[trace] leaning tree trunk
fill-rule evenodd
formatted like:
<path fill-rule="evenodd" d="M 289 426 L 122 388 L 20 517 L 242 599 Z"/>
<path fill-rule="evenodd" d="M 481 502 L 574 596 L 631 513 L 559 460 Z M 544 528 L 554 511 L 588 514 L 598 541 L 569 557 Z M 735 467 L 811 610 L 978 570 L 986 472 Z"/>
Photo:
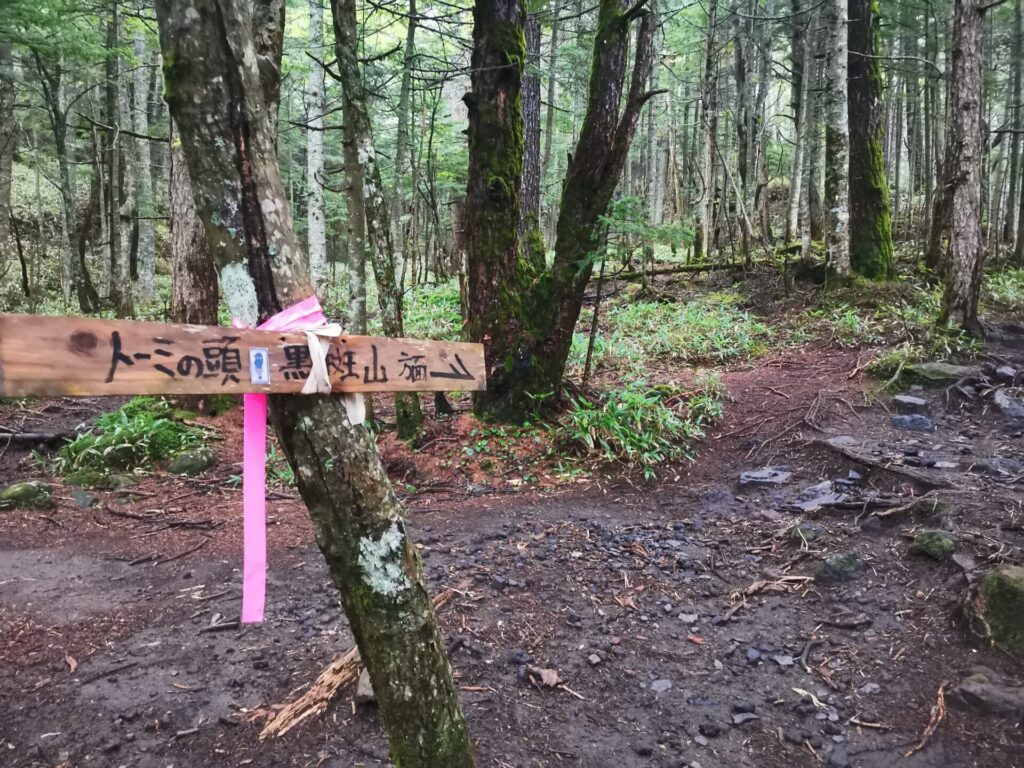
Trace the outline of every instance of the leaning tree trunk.
<path fill-rule="evenodd" d="M 373 142 L 367 92 L 360 73 L 357 51 L 357 20 L 355 0 L 332 0 L 338 75 L 342 85 L 346 142 L 355 149 L 355 158 L 362 181 L 356 192 L 362 190 L 362 204 L 365 210 L 366 240 L 378 290 L 378 298 L 384 334 L 394 337 L 403 337 L 402 296 L 396 275 L 395 255 L 391 236 L 390 217 Z M 412 392 L 394 394 L 397 431 L 400 438 L 411 439 L 419 433 L 423 423 L 418 395 Z"/>
<path fill-rule="evenodd" d="M 953 148 L 950 154 L 951 164 L 946 173 L 950 188 L 952 217 L 948 264 L 941 322 L 958 327 L 977 337 L 983 335 L 978 316 L 978 304 L 983 264 L 985 255 L 980 226 L 981 204 L 981 166 L 984 149 L 982 135 L 981 110 L 983 63 L 984 10 L 979 0 L 955 0 L 954 11 L 949 112 L 952 120 L 949 141 Z"/>
<path fill-rule="evenodd" d="M 483 17 L 477 4 L 473 69 L 488 72 L 474 79 L 474 91 L 469 95 L 471 156 L 467 224 L 471 236 L 470 255 L 469 339 L 490 341 L 487 351 L 488 391 L 479 393 L 474 405 L 479 413 L 499 420 L 520 421 L 559 393 L 575 326 L 601 244 L 601 224 L 625 165 L 644 103 L 654 94 L 646 90 L 652 64 L 655 18 L 639 3 L 630 5 L 620 0 L 603 0 L 599 6 L 587 107 L 579 139 L 567 167 L 556 230 L 555 259 L 550 270 L 538 275 L 519 262 L 516 231 L 522 133 L 522 121 L 517 109 L 522 57 L 522 34 L 487 34 L 494 27 L 505 29 L 523 21 L 517 0 L 501 0 L 500 12 L 489 2 L 491 17 Z M 641 19 L 635 42 L 635 59 L 628 91 L 626 85 L 632 21 Z M 514 198 L 506 207 L 506 194 Z"/>
<path fill-rule="evenodd" d="M 325 78 L 324 71 L 318 61 L 324 61 L 323 42 L 323 0 L 309 0 L 309 50 L 315 60 L 311 61 L 306 90 L 307 162 L 306 182 L 307 202 L 307 248 L 311 277 L 318 294 L 324 297 L 327 283 L 326 224 L 323 181 L 324 177 L 324 100 Z"/>
<path fill-rule="evenodd" d="M 849 173 L 850 219 L 849 223 L 851 268 L 857 274 L 873 280 L 891 277 L 893 250 L 888 186 L 885 172 L 882 142 L 884 126 L 880 102 L 884 89 L 882 74 L 877 0 L 852 0 L 849 29 L 849 128 L 850 140 Z"/>
<path fill-rule="evenodd" d="M 328 396 L 271 396 L 271 417 L 312 519 L 317 541 L 324 555 L 379 702 L 382 720 L 391 740 L 391 758 L 397 768 L 472 767 L 472 746 L 419 561 L 407 532 L 403 512 L 382 467 L 373 440 L 364 428 L 351 426 L 340 398 Z M 179 127 L 197 204 L 228 305 L 235 318 L 252 325 L 313 294 L 306 258 L 295 234 L 275 155 L 274 137 L 255 53 L 248 4 L 241 0 L 158 0 L 156 9 L 165 64 L 166 93 L 172 116 Z"/>
<path fill-rule="evenodd" d="M 144 33 L 141 28 L 136 32 L 133 44 L 135 66 L 133 79 L 134 129 L 139 136 L 135 139 L 135 153 L 136 163 L 134 175 L 138 233 L 138 297 L 140 303 L 147 304 L 155 300 L 155 247 L 154 226 L 155 210 L 153 193 L 151 151 L 150 141 L 143 137 L 149 134 L 149 82 L 148 55 Z"/>
<path fill-rule="evenodd" d="M 825 7 L 828 43 L 828 66 L 826 91 L 827 109 L 826 133 L 825 208 L 827 217 L 826 234 L 826 252 L 830 273 L 840 279 L 848 277 L 850 270 L 849 213 L 849 136 L 847 39 L 848 0 L 827 0 Z"/>

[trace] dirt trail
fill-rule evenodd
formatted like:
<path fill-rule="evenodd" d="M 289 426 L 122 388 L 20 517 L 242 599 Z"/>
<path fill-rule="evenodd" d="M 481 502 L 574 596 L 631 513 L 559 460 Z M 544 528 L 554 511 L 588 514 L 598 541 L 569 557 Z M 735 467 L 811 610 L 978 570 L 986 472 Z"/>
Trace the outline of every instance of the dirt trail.
<path fill-rule="evenodd" d="M 902 517 L 883 522 L 870 514 L 871 505 L 930 491 L 930 477 L 951 509 L 941 522 L 976 563 L 1020 560 L 1022 487 L 1011 475 L 977 468 L 980 462 L 1021 456 L 1021 425 L 977 404 L 964 412 L 938 388 L 916 393 L 929 401 L 935 432 L 910 432 L 893 428 L 887 402 L 866 403 L 855 351 L 822 349 L 765 360 L 723 376 L 732 398 L 725 427 L 709 439 L 697 464 L 667 474 L 658 485 L 598 482 L 585 489 L 516 494 L 440 493 L 410 499 L 410 520 L 433 590 L 470 580 L 470 590 L 441 610 L 441 620 L 482 766 L 665 766 L 857 766 L 1021 766 L 1021 731 L 1008 719 L 952 706 L 924 749 L 905 759 L 924 731 L 941 684 L 955 683 L 980 664 L 1019 684 L 1019 666 L 970 639 L 951 616 L 967 582 L 961 566 L 909 556 L 909 537 L 922 523 Z M 261 724 L 352 643 L 299 503 L 287 492 L 271 502 L 271 564 L 265 625 L 209 632 L 210 622 L 238 618 L 240 577 L 238 491 L 223 484 L 233 471 L 228 438 L 211 482 L 187 485 L 166 478 L 141 487 L 153 495 L 134 502 L 99 492 L 101 507 L 82 508 L 66 495 L 54 512 L 0 512 L 0 766 L 370 766 L 387 764 L 386 745 L 373 707 L 354 706 L 347 690 L 325 715 L 268 744 L 257 741 Z M 217 525 L 206 530 L 161 529 L 105 511 L 142 506 Z M 864 565 L 855 580 L 829 583 L 814 580 L 825 557 L 853 552 Z M 859 451 L 896 472 L 853 461 L 818 441 L 848 435 Z M 570 691 L 531 685 L 529 667 L 556 669 Z M 739 473 L 768 465 L 783 467 L 770 483 L 738 485 Z M 794 541 L 789 529 L 802 520 L 810 542 Z"/>

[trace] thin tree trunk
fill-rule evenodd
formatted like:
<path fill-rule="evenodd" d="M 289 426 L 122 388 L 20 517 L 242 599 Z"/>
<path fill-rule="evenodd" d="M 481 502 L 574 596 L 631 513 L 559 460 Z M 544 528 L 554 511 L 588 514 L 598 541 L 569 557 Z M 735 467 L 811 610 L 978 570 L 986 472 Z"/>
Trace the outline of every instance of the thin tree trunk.
<path fill-rule="evenodd" d="M 393 244 L 404 244 L 399 255 L 403 263 L 411 254 L 413 247 L 413 240 L 403 234 L 403 217 L 410 216 L 412 209 L 412 198 L 415 194 L 416 184 L 407 182 L 412 166 L 412 142 L 410 137 L 412 89 L 412 80 L 416 57 L 415 39 L 418 22 L 416 0 L 409 0 L 409 13 L 404 51 L 402 77 L 396 117 L 397 125 L 395 160 L 395 182 L 392 194 L 392 211 L 391 220 Z M 411 220 L 404 228 L 407 231 L 411 229 Z"/>
<path fill-rule="evenodd" d="M 384 472 L 372 438 L 364 428 L 350 426 L 341 399 L 328 396 L 271 396 L 271 418 L 311 516 L 315 533 L 370 677 L 390 741 L 392 762 L 402 768 L 468 768 L 473 765 L 472 746 L 432 605 L 401 507 Z M 313 294 L 307 260 L 295 236 L 277 163 L 274 137 L 257 67 L 247 5 L 241 0 L 157 0 L 157 10 L 171 112 L 180 129 L 193 187 L 230 310 L 240 320 L 252 325 Z"/>
<path fill-rule="evenodd" d="M 550 42 L 550 51 L 548 63 L 547 88 L 546 97 L 547 103 L 544 134 L 544 144 L 541 174 L 541 178 L 546 180 L 549 173 L 553 140 L 557 75 L 556 71 L 557 53 L 559 41 L 560 14 L 561 6 L 553 2 L 553 15 Z"/>
<path fill-rule="evenodd" d="M 847 51 L 848 29 L 848 0 L 827 0 L 825 7 L 828 42 L 828 68 L 826 97 L 828 106 L 826 140 L 825 205 L 827 213 L 826 250 L 829 272 L 841 280 L 850 274 L 849 205 L 849 151 L 848 74 Z"/>
<path fill-rule="evenodd" d="M 803 191 L 802 185 L 804 169 L 805 148 L 808 138 L 808 103 L 810 99 L 809 86 L 811 75 L 806 66 L 811 61 L 810 44 L 811 36 L 808 29 L 803 26 L 808 24 L 809 14 L 800 14 L 800 0 L 795 0 L 792 4 L 794 16 L 792 20 L 794 31 L 792 38 L 793 85 L 791 102 L 794 110 L 794 141 L 791 155 L 789 196 L 785 234 L 786 244 L 791 243 L 799 233 L 799 216 Z"/>
<path fill-rule="evenodd" d="M 883 150 L 884 128 L 880 102 L 884 89 L 881 62 L 881 49 L 876 0 L 852 0 L 849 30 L 849 134 L 850 138 L 849 173 L 850 218 L 849 222 L 851 267 L 856 274 L 875 280 L 889 278 L 892 273 L 893 248 L 887 179 L 885 174 Z"/>
<path fill-rule="evenodd" d="M 56 150 L 59 176 L 59 188 L 62 203 L 61 234 L 62 264 L 62 287 L 67 301 L 73 293 L 83 314 L 99 311 L 98 295 L 92 283 L 83 258 L 79 258 L 72 246 L 72 239 L 77 231 L 72 159 L 68 154 L 68 129 L 67 110 L 61 101 L 62 73 L 60 62 L 47 66 L 39 54 L 35 52 L 35 60 Z"/>
<path fill-rule="evenodd" d="M 134 313 L 130 266 L 127 253 L 122 250 L 121 193 L 121 163 L 122 157 L 118 127 L 121 96 L 121 61 L 117 51 L 120 44 L 120 30 L 121 24 L 118 0 L 112 0 L 107 25 L 106 48 L 107 52 L 106 71 L 106 95 L 105 112 L 107 125 L 111 126 L 106 135 L 105 151 L 109 168 L 108 175 L 108 242 L 110 269 L 109 299 L 118 317 L 131 317 Z"/>
<path fill-rule="evenodd" d="M 983 262 L 985 257 L 980 228 L 981 202 L 981 167 L 983 152 L 981 113 L 984 13 L 980 0 L 955 0 L 954 11 L 950 92 L 950 113 L 952 121 L 949 143 L 954 150 L 946 155 L 952 160 L 946 174 L 950 183 L 952 220 L 949 259 L 941 322 L 961 328 L 977 337 L 983 334 L 978 318 L 978 306 Z"/>
<path fill-rule="evenodd" d="M 1013 68 L 1012 79 L 1012 117 L 1011 126 L 1015 133 L 1010 134 L 1010 174 L 1006 208 L 1007 214 L 1003 230 L 1003 241 L 1015 245 L 1018 215 L 1018 196 L 1024 196 L 1021 158 L 1024 139 L 1020 132 L 1024 129 L 1024 54 L 1024 0 L 1016 0 L 1014 12 L 1014 34 L 1010 64 Z"/>
<path fill-rule="evenodd" d="M 357 21 L 355 0 L 332 0 L 337 66 L 343 92 L 345 141 L 355 149 L 355 160 L 362 182 L 356 189 L 361 194 L 365 215 L 367 244 L 378 290 L 378 300 L 384 333 L 393 337 L 403 337 L 402 296 L 396 277 L 395 255 L 391 235 L 390 218 L 373 140 L 369 111 L 368 97 L 359 68 L 357 52 Z M 411 439 L 419 433 L 423 423 L 418 394 L 406 392 L 394 394 L 398 435 L 403 439 Z"/>
<path fill-rule="evenodd" d="M 309 48 L 312 59 L 307 80 L 306 94 L 307 152 L 306 156 L 307 226 L 307 248 L 311 277 L 318 296 L 326 296 L 327 281 L 326 222 L 323 181 L 324 177 L 324 132 L 325 74 L 318 61 L 324 61 L 323 26 L 324 21 L 323 0 L 308 0 L 309 16 Z"/>
<path fill-rule="evenodd" d="M 541 86 L 539 73 L 541 33 L 539 18 L 535 13 L 527 14 L 524 33 L 526 47 L 526 65 L 522 85 L 521 103 L 524 128 L 524 142 L 520 196 L 519 235 L 524 255 L 535 269 L 543 270 L 545 266 L 545 249 L 539 226 L 540 220 L 541 158 L 540 152 L 541 126 Z"/>
<path fill-rule="evenodd" d="M 824 173 L 823 159 L 824 155 L 823 109 L 824 103 L 822 92 L 824 83 L 823 68 L 819 61 L 813 63 L 814 92 L 809 99 L 808 108 L 808 128 L 809 134 L 807 152 L 808 157 L 807 186 L 808 227 L 812 240 L 820 242 L 825 239 L 825 210 L 822 196 Z M 812 48 L 820 54 L 823 46 L 820 42 Z M 821 30 L 816 29 L 816 39 L 821 41 Z M 808 71 L 805 67 L 805 76 Z"/>
<path fill-rule="evenodd" d="M 700 175 L 702 194 L 698 209 L 698 223 L 695 235 L 695 254 L 698 261 L 705 261 L 714 256 L 713 228 L 716 182 L 715 178 L 717 130 L 718 55 L 716 37 L 718 0 L 708 0 L 705 48 L 705 59 L 702 80 L 701 113 L 701 146 Z"/>
<path fill-rule="evenodd" d="M 141 304 L 151 303 L 155 298 L 155 253 L 154 220 L 156 213 L 153 199 L 151 145 L 149 139 L 135 138 L 136 164 L 134 171 L 136 210 L 138 219 L 138 299 Z M 134 36 L 133 47 L 135 62 L 133 90 L 134 108 L 134 131 L 141 136 L 149 135 L 149 87 L 148 54 L 144 32 L 141 26 Z"/>
<path fill-rule="evenodd" d="M 11 196 L 13 169 L 13 161 L 17 140 L 17 125 L 14 118 L 15 92 L 14 74 L 11 43 L 7 40 L 0 40 L 0 254 L 6 254 L 11 218 Z"/>

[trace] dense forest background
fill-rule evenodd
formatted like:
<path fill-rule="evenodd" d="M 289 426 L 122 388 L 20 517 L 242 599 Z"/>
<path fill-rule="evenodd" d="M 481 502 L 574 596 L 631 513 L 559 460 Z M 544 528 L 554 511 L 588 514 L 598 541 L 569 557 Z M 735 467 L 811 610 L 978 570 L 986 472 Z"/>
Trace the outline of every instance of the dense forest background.
<path fill-rule="evenodd" d="M 789 273 L 826 258 L 834 274 L 891 279 L 894 250 L 917 277 L 954 284 L 965 236 L 973 260 L 965 292 L 977 294 L 982 259 L 995 268 L 1024 262 L 1022 171 L 1022 2 L 957 4 L 961 18 L 977 17 L 978 38 L 959 37 L 952 2 L 849 3 L 761 0 L 708 0 L 644 6 L 653 23 L 642 110 L 608 209 L 601 212 L 601 243 L 629 270 L 650 271 L 656 266 L 774 263 Z M 203 262 L 203 228 L 196 223 L 180 140 L 169 120 L 155 11 L 147 4 L 12 0 L 5 4 L 0 30 L 0 310 L 54 313 L 81 312 L 156 319 L 214 320 L 215 274 Z M 465 94 L 472 89 L 473 17 L 471 4 L 442 2 L 357 2 L 350 30 L 336 9 L 290 0 L 263 4 L 285 17 L 282 59 L 260 62 L 279 73 L 276 151 L 291 213 L 322 299 L 351 329 L 380 328 L 387 311 L 377 313 L 374 295 L 396 291 L 416 333 L 458 336 L 467 307 L 466 260 L 475 258 L 466 222 L 469 151 Z M 555 245 L 567 171 L 584 126 L 601 8 L 576 0 L 526 7 L 521 102 L 523 122 L 521 208 L 550 258 Z M 389 221 L 394 283 L 365 267 L 374 250 L 363 184 L 353 183 L 358 154 L 357 120 L 347 120 L 345 81 L 358 80 Z M 974 201 L 954 193 L 974 159 L 979 170 Z M 338 35 L 349 36 L 357 70 L 352 74 L 335 55 Z M 977 297 L 952 322 L 976 331 Z M 953 71 L 965 59 L 979 62 L 979 93 L 971 75 Z M 445 315 L 416 313 L 430 302 L 460 313 Z M 959 214 L 975 221 L 969 236 L 953 225 Z M 973 103 L 957 108 L 958 83 Z M 642 45 L 637 25 L 624 49 Z"/>

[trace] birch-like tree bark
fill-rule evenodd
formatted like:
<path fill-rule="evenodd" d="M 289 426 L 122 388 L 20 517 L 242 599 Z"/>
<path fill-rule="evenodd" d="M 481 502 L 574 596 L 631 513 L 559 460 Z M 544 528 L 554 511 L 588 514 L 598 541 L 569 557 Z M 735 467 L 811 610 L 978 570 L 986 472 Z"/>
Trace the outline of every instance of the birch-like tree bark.
<path fill-rule="evenodd" d="M 983 144 L 981 114 L 983 63 L 984 10 L 979 0 L 955 0 L 951 62 L 950 103 L 951 128 L 949 139 L 952 151 L 946 154 L 951 163 L 945 170 L 951 201 L 951 235 L 941 322 L 958 327 L 977 337 L 983 335 L 978 316 L 978 304 L 985 253 L 981 233 L 981 167 L 984 148 Z"/>
<path fill-rule="evenodd" d="M 842 280 L 850 274 L 849 210 L 849 125 L 848 98 L 848 0 L 826 0 L 824 8 L 827 35 L 828 61 L 826 96 L 827 109 L 825 175 L 826 253 L 830 273 Z"/>
<path fill-rule="evenodd" d="M 377 286 L 378 302 L 385 336 L 403 337 L 402 295 L 397 279 L 395 253 L 392 240 L 389 208 L 385 200 L 382 180 L 372 136 L 368 97 L 359 67 L 357 51 L 357 21 L 355 0 L 331 0 L 338 74 L 342 85 L 344 114 L 345 142 L 350 147 L 346 160 L 346 173 L 357 171 L 362 183 L 356 184 L 349 175 L 349 184 L 355 194 L 361 193 L 366 229 L 366 243 Z M 412 392 L 394 394 L 397 431 L 401 438 L 410 439 L 419 434 L 423 421 L 418 395 Z M 355 167 L 349 168 L 349 157 L 355 161 Z"/>
<path fill-rule="evenodd" d="M 791 243 L 799 234 L 799 217 L 803 192 L 804 161 L 805 149 L 808 138 L 808 104 L 810 100 L 809 85 L 811 78 L 811 72 L 808 67 L 810 60 L 810 35 L 807 29 L 809 14 L 799 12 L 800 0 L 793 0 L 794 16 L 792 20 L 795 30 L 792 37 L 794 78 L 792 104 L 794 111 L 794 142 L 791 152 L 790 179 L 785 236 L 786 244 Z"/>
<path fill-rule="evenodd" d="M 403 768 L 468 768 L 474 764 L 471 743 L 421 567 L 406 529 L 404 514 L 383 469 L 373 440 L 365 428 L 351 426 L 341 399 L 329 396 L 270 396 L 271 419 L 309 511 L 319 547 L 323 553 L 378 700 L 382 722 L 390 738 L 392 763 Z M 278 165 L 268 103 L 261 84 L 248 7 L 244 0 L 158 0 L 156 8 L 166 67 L 166 91 L 171 113 L 180 130 L 200 217 L 206 227 L 211 254 L 218 267 L 224 294 L 233 315 L 251 326 L 312 294 L 313 288 L 308 272 L 308 260 L 295 234 Z"/>
<path fill-rule="evenodd" d="M 326 235 L 326 220 L 323 183 L 324 175 L 324 106 L 325 74 L 319 62 L 324 60 L 323 29 L 324 20 L 323 0 L 308 0 L 309 14 L 309 48 L 311 56 L 307 81 L 305 102 L 307 131 L 306 180 L 307 206 L 307 248 L 311 278 L 318 295 L 324 298 L 327 278 Z"/>
<path fill-rule="evenodd" d="M 1010 64 L 1013 68 L 1011 95 L 1011 129 L 1015 132 L 1009 135 L 1010 145 L 1010 174 L 1006 208 L 1007 213 L 1002 237 L 1003 241 L 1015 245 L 1019 209 L 1018 196 L 1024 196 L 1024 179 L 1021 178 L 1024 173 L 1021 162 L 1024 143 L 1024 135 L 1020 135 L 1024 128 L 1024 0 L 1016 0 L 1014 11 L 1014 35 L 1011 49 L 1013 53 Z"/>
<path fill-rule="evenodd" d="M 144 31 L 141 26 L 134 35 L 133 46 L 135 65 L 133 72 L 134 132 L 139 135 L 135 138 L 135 161 L 134 175 L 136 212 L 138 233 L 137 257 L 138 273 L 137 292 L 139 303 L 149 305 L 155 298 L 155 250 L 154 219 L 156 212 L 153 198 L 151 144 L 149 139 L 140 138 L 149 135 L 149 94 L 150 74 L 148 65 L 149 59 Z"/>
<path fill-rule="evenodd" d="M 396 114 L 397 125 L 395 159 L 394 187 L 392 191 L 391 208 L 392 243 L 401 252 L 397 255 L 403 261 L 409 258 L 411 239 L 405 234 L 411 230 L 411 222 L 403 222 L 404 217 L 410 219 L 414 205 L 415 183 L 409 183 L 412 167 L 411 112 L 413 71 L 416 60 L 416 34 L 418 23 L 416 0 L 409 0 L 407 25 L 399 99 Z"/>
<path fill-rule="evenodd" d="M 121 190 L 121 169 L 122 163 L 121 140 L 118 128 L 121 99 L 121 58 L 118 52 L 121 34 L 121 20 L 118 0 L 111 0 L 106 36 L 106 72 L 105 117 L 109 128 L 106 132 L 104 149 L 108 164 L 107 229 L 110 267 L 109 272 L 108 298 L 118 317 L 131 317 L 134 313 L 133 293 L 131 285 L 131 270 L 128 254 L 123 248 L 121 209 L 123 200 Z"/>

